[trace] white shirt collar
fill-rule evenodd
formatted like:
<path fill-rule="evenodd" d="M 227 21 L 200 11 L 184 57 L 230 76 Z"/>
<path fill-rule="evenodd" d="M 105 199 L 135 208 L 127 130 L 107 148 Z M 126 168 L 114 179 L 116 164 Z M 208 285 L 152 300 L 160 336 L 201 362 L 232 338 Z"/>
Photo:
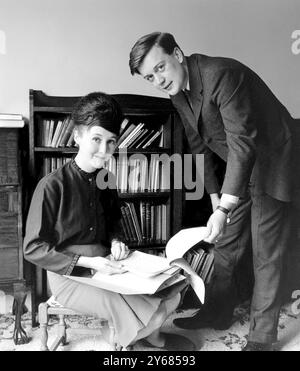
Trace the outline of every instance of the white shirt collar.
<path fill-rule="evenodd" d="M 188 78 L 185 90 L 186 90 L 190 91 L 190 87 L 189 78 Z"/>

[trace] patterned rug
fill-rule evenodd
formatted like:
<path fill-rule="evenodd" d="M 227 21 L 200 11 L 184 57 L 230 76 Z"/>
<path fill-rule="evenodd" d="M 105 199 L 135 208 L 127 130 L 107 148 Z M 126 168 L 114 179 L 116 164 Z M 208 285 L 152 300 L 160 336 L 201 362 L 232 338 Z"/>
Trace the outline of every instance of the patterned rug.
<path fill-rule="evenodd" d="M 196 311 L 192 309 L 186 310 L 179 310 L 172 314 L 165 323 L 163 327 L 163 332 L 170 332 L 180 334 L 185 336 L 192 340 L 196 345 L 196 349 L 200 351 L 240 351 L 247 341 L 247 337 L 249 322 L 249 305 L 247 303 L 236 308 L 235 313 L 235 322 L 229 330 L 223 331 L 218 331 L 210 329 L 205 329 L 189 331 L 176 328 L 173 324 L 173 318 L 190 316 Z M 99 326 L 99 321 L 91 317 L 85 316 L 68 316 L 66 320 L 69 330 L 68 338 L 69 344 L 64 347 L 59 347 L 59 351 L 107 351 L 111 350 L 110 345 L 105 342 L 99 329 L 99 335 L 77 334 L 75 329 L 96 328 Z M 4 314 L 0 315 L 0 351 L 34 351 L 39 350 L 39 333 L 38 328 L 31 328 L 31 313 L 29 312 L 22 316 L 22 324 L 27 334 L 31 339 L 28 344 L 20 345 L 15 345 L 13 341 L 14 317 L 12 314 Z M 291 313 L 290 306 L 286 306 L 281 311 L 279 327 L 280 340 L 278 344 L 278 350 L 300 350 L 300 324 L 299 317 Z M 49 343 L 53 342 L 56 334 L 58 321 L 55 317 L 51 317 L 49 324 Z M 155 348 L 143 348 L 142 346 L 136 345 L 134 349 L 140 351 L 159 350 Z"/>

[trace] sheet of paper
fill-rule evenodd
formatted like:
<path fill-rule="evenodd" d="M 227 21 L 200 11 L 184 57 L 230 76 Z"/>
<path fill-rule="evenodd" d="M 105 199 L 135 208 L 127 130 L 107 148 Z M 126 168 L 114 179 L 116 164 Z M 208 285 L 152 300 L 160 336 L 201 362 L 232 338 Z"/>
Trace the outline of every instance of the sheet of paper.
<path fill-rule="evenodd" d="M 205 300 L 205 286 L 203 281 L 200 276 L 199 277 L 196 273 L 187 262 L 184 258 L 178 258 L 180 259 L 173 260 L 171 264 L 173 265 L 171 266 L 177 266 L 184 270 L 189 276 L 190 280 L 190 284 L 198 297 L 201 303 L 204 304 Z"/>
<path fill-rule="evenodd" d="M 209 234 L 208 227 L 196 227 L 184 229 L 180 231 L 171 238 L 168 242 L 166 246 L 166 255 L 169 262 L 171 262 L 176 259 L 182 258 L 185 253 L 195 245 L 205 239 Z"/>
<path fill-rule="evenodd" d="M 169 262 L 166 258 L 149 254 L 144 253 L 139 251 L 133 251 L 126 259 L 122 260 L 123 266 L 129 271 L 139 276 L 144 277 L 151 277 L 169 270 L 170 268 Z"/>

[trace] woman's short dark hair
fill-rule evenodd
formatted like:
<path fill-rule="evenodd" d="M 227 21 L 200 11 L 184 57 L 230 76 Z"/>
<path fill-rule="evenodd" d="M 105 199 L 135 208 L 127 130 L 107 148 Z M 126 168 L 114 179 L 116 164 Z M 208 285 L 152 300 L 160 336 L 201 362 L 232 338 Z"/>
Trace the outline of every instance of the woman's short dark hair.
<path fill-rule="evenodd" d="M 153 32 L 142 37 L 136 42 L 132 49 L 130 53 L 129 64 L 130 70 L 132 75 L 139 74 L 139 70 L 138 70 L 146 56 L 152 48 L 155 45 L 159 46 L 169 55 L 173 53 L 175 47 L 180 48 L 175 40 L 173 35 L 169 33 L 157 32 Z"/>
<path fill-rule="evenodd" d="M 123 118 L 122 110 L 118 102 L 111 96 L 105 93 L 101 92 L 93 92 L 79 99 L 79 100 L 73 109 L 72 115 L 72 119 L 75 126 L 100 126 L 118 135 L 119 134 L 121 125 Z"/>

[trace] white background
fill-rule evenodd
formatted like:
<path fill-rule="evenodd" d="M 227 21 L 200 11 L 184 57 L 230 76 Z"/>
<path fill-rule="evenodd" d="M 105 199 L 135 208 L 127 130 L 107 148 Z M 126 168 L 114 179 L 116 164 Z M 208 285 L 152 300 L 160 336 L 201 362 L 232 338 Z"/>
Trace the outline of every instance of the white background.
<path fill-rule="evenodd" d="M 20 113 L 28 118 L 28 89 L 39 89 L 50 95 L 83 95 L 93 91 L 104 91 L 108 93 L 126 93 L 156 95 L 155 90 L 137 77 L 131 77 L 128 66 L 128 55 L 135 41 L 144 34 L 159 30 L 173 33 L 177 41 L 187 55 L 196 52 L 211 55 L 233 57 L 243 62 L 256 71 L 266 82 L 294 117 L 300 117 L 300 54 L 296 55 L 292 53 L 292 34 L 294 30 L 300 30 L 300 0 L 0 0 L 0 29 L 6 33 L 6 54 L 0 54 L 0 112 Z"/>

